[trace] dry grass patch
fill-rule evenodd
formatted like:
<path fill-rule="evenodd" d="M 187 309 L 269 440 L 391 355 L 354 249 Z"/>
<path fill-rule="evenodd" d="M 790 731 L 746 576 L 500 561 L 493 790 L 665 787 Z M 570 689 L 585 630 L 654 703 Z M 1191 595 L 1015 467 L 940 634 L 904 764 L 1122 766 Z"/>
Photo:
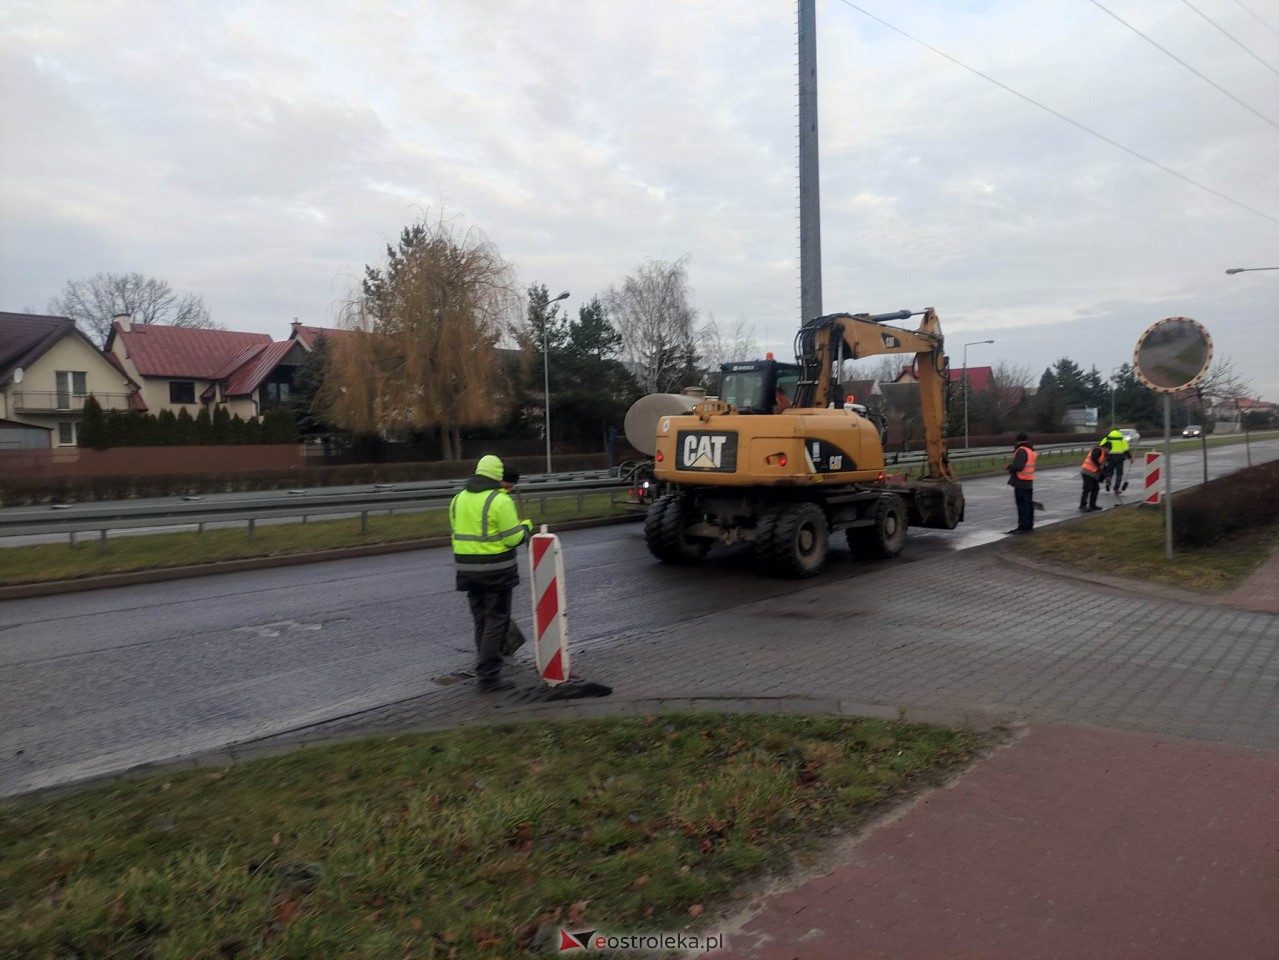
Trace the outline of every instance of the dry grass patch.
<path fill-rule="evenodd" d="M 1016 538 L 1013 549 L 1032 556 L 1095 573 L 1139 579 L 1208 594 L 1219 594 L 1233 590 L 1258 569 L 1279 545 L 1279 526 L 1271 526 L 1211 547 L 1195 549 L 1175 547 L 1172 560 L 1167 559 L 1163 511 L 1139 507 L 1109 510 L 1069 522 L 1038 528 L 1033 537 Z"/>
<path fill-rule="evenodd" d="M 917 791 L 973 759 L 984 743 L 976 734 L 931 726 L 845 718 L 742 715 L 684 715 L 597 719 L 468 729 L 308 749 L 225 768 L 156 775 L 46 802 L 0 806 L 0 923 L 8 956 L 155 958 L 297 957 L 516 957 L 552 938 L 559 927 L 629 933 L 685 930 L 751 878 L 781 869 L 832 831 L 855 826 L 870 813 Z"/>

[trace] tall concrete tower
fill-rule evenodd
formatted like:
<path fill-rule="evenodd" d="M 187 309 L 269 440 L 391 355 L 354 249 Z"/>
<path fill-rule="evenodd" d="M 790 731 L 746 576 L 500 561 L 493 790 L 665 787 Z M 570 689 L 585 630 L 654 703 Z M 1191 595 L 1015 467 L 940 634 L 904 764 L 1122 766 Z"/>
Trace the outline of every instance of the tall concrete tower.
<path fill-rule="evenodd" d="M 801 283 L 801 323 L 822 315 L 822 298 L 818 121 L 817 55 L 816 47 L 815 0 L 798 0 L 798 115 Z"/>

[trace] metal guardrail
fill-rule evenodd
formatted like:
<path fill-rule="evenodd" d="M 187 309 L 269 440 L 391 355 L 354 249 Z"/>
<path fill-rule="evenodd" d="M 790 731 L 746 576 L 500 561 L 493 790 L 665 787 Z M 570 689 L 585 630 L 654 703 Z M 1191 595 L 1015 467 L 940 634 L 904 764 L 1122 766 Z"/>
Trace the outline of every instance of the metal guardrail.
<path fill-rule="evenodd" d="M 201 532 L 210 524 L 245 524 L 252 539 L 258 521 L 297 520 L 304 522 L 311 517 L 361 517 L 361 529 L 367 533 L 369 515 L 406 514 L 444 508 L 462 486 L 454 480 L 403 489 L 374 489 L 370 491 L 312 495 L 310 491 L 292 491 L 296 498 L 288 501 L 278 496 L 268 501 L 231 500 L 218 503 L 206 503 L 193 499 L 178 503 L 163 504 L 95 506 L 91 504 L 63 508 L 65 512 L 52 516 L 49 508 L 10 511 L 0 524 L 0 537 L 67 535 L 75 545 L 77 533 L 95 532 L 104 544 L 109 532 L 153 528 L 195 527 Z M 543 514 L 548 500 L 576 497 L 581 510 L 584 496 L 625 488 L 621 478 L 586 477 L 574 480 L 561 479 L 523 483 L 516 489 L 524 504 L 536 502 Z"/>
<path fill-rule="evenodd" d="M 375 484 L 370 490 L 329 493 L 301 489 L 258 499 L 242 499 L 208 503 L 197 497 L 178 502 L 98 505 L 93 504 L 32 508 L 9 508 L 0 515 L 0 538 L 59 535 L 68 535 L 73 545 L 77 534 L 95 531 L 104 543 L 109 531 L 149 528 L 197 527 L 201 532 L 207 524 L 246 524 L 251 538 L 259 521 L 360 516 L 363 531 L 367 529 L 369 515 L 422 512 L 443 507 L 463 485 L 457 480 L 423 482 L 411 486 L 400 484 Z M 547 499 L 578 496 L 580 510 L 582 496 L 627 489 L 627 477 L 611 477 L 604 470 L 525 477 L 517 489 L 524 502 L 540 501 L 539 508 L 544 513 Z M 951 461 L 1007 458 L 1009 452 L 1005 447 L 951 452 Z M 1040 452 L 1085 454 L 1096 441 L 1047 445 L 1039 447 Z M 888 468 L 922 463 L 925 458 L 922 453 L 885 457 Z"/>
<path fill-rule="evenodd" d="M 260 498 L 242 498 L 211 502 L 196 497 L 170 502 L 56 505 L 52 507 L 7 509 L 0 517 L 0 539 L 16 537 L 65 536 L 75 545 L 77 534 L 95 533 L 104 544 L 110 531 L 195 527 L 200 533 L 209 525 L 245 524 L 251 539 L 259 522 L 360 516 L 362 530 L 367 531 L 369 516 L 421 512 L 444 507 L 463 484 L 455 479 L 411 484 L 377 484 L 365 491 L 324 492 L 323 488 L 276 492 Z M 628 485 L 626 477 L 611 477 L 603 470 L 525 477 L 517 489 L 524 502 L 539 501 L 539 510 L 544 513 L 546 500 L 576 495 L 581 510 L 581 498 L 591 494 L 624 490 Z M 992 449 L 951 454 L 953 459 L 1001 456 L 1005 451 Z M 889 467 L 924 462 L 922 453 L 889 460 Z"/>

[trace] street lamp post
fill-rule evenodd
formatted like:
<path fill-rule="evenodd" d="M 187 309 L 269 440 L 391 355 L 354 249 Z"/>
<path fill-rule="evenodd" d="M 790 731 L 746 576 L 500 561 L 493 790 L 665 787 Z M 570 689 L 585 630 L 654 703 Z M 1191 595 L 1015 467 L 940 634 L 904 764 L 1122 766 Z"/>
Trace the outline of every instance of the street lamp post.
<path fill-rule="evenodd" d="M 1110 430 L 1116 429 L 1115 410 L 1116 395 L 1118 383 L 1117 373 L 1122 369 L 1122 365 L 1119 367 L 1113 368 L 1110 377 L 1110 392 L 1111 405 Z"/>
<path fill-rule="evenodd" d="M 546 462 L 546 471 L 549 475 L 552 471 L 551 434 L 550 396 L 549 389 L 549 348 L 548 331 L 552 304 L 567 299 L 570 295 L 569 291 L 565 291 L 547 302 L 543 317 L 544 392 L 544 423 Z"/>
<path fill-rule="evenodd" d="M 969 449 L 969 425 L 968 396 L 969 392 L 967 370 L 967 350 L 970 345 L 993 344 L 994 339 L 966 343 L 963 346 L 963 388 L 964 412 L 965 450 Z"/>
<path fill-rule="evenodd" d="M 1279 270 L 1279 267 L 1263 267 L 1261 268 L 1232 268 L 1226 269 L 1225 273 L 1228 275 L 1232 275 L 1244 272 L 1248 272 L 1272 270 Z"/>

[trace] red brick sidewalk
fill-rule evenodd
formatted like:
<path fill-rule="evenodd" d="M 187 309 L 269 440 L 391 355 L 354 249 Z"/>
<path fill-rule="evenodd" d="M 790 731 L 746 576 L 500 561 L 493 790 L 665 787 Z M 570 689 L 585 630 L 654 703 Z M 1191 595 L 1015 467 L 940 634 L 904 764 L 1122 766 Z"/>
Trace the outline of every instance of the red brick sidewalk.
<path fill-rule="evenodd" d="M 765 896 L 726 927 L 728 949 L 712 957 L 824 960 L 883 958 L 898 960 L 1192 960 L 1258 960 L 1279 955 L 1279 754 L 1095 728 L 1041 726 L 981 763 L 948 787 L 931 793 L 897 819 L 881 824 L 851 851 L 852 861 L 784 893 Z"/>

